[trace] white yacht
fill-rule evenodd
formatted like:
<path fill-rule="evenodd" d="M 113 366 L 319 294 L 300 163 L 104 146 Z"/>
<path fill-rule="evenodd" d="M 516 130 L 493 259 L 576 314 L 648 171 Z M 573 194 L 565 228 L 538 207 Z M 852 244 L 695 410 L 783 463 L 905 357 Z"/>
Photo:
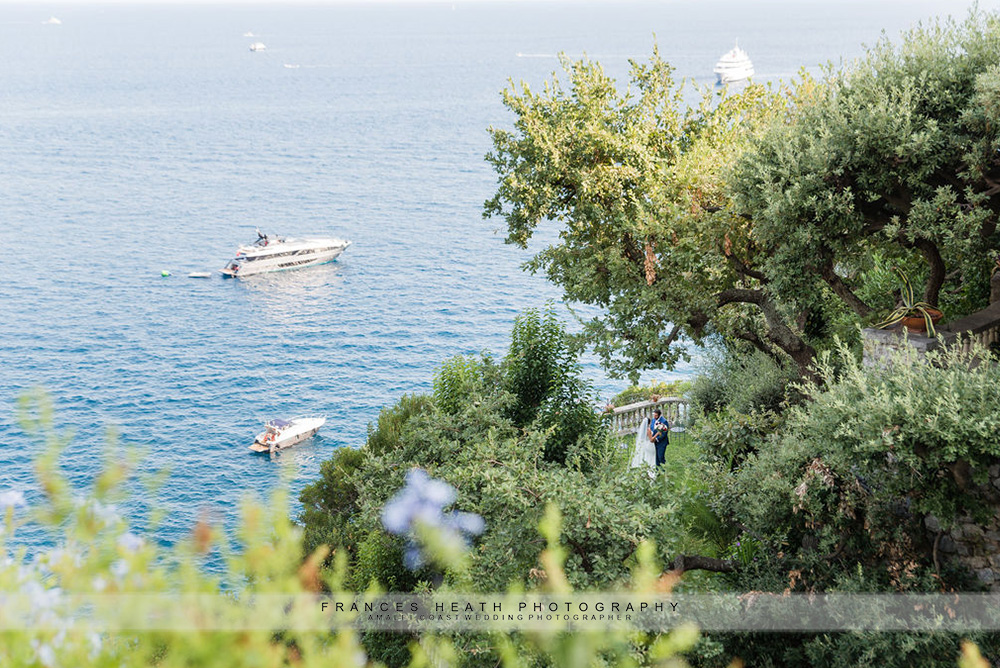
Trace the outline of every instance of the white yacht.
<path fill-rule="evenodd" d="M 252 51 L 262 51 L 267 49 L 266 45 L 261 42 L 254 42 L 248 47 Z"/>
<path fill-rule="evenodd" d="M 235 257 L 220 271 L 224 277 L 242 277 L 264 273 L 308 267 L 333 262 L 352 242 L 336 238 L 305 238 L 299 239 L 265 235 L 257 229 L 258 238 L 253 244 L 238 246 Z"/>
<path fill-rule="evenodd" d="M 717 75 L 719 84 L 725 84 L 740 81 L 748 78 L 754 75 L 753 65 L 746 52 L 739 47 L 737 42 L 734 48 L 722 56 L 714 68 L 714 73 Z"/>
<path fill-rule="evenodd" d="M 290 447 L 316 434 L 326 421 L 326 417 L 309 417 L 299 416 L 289 420 L 273 419 L 265 423 L 265 429 L 257 435 L 254 442 L 249 449 L 255 452 L 273 452 Z"/>

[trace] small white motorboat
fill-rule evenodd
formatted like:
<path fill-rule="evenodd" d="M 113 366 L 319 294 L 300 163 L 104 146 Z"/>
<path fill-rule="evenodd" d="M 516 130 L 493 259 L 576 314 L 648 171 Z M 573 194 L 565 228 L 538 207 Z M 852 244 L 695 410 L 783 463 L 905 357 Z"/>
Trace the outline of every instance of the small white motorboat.
<path fill-rule="evenodd" d="M 264 431 L 258 434 L 249 449 L 255 452 L 273 452 L 293 446 L 316 434 L 326 421 L 326 417 L 312 417 L 298 416 L 289 420 L 273 419 L 265 423 Z"/>
<path fill-rule="evenodd" d="M 254 52 L 266 50 L 266 45 L 261 42 L 255 42 L 249 45 L 249 49 Z"/>

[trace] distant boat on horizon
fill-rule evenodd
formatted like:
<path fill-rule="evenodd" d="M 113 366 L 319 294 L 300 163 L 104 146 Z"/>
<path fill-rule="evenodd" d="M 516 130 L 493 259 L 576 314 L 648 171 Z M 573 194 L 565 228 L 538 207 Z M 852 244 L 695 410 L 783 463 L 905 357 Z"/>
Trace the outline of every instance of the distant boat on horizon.
<path fill-rule="evenodd" d="M 714 71 L 718 78 L 718 84 L 726 84 L 744 80 L 754 75 L 754 69 L 751 61 L 747 53 L 739 47 L 737 42 L 733 49 L 722 56 L 715 66 Z"/>
<path fill-rule="evenodd" d="M 60 25 L 63 23 L 59 19 L 51 15 L 47 20 L 43 21 L 42 20 L 42 24 L 47 25 Z"/>
<path fill-rule="evenodd" d="M 249 49 L 254 52 L 266 50 L 266 45 L 261 42 L 255 42 L 250 45 Z"/>
<path fill-rule="evenodd" d="M 254 33 L 250 31 L 247 32 L 243 34 L 244 37 L 255 37 Z"/>

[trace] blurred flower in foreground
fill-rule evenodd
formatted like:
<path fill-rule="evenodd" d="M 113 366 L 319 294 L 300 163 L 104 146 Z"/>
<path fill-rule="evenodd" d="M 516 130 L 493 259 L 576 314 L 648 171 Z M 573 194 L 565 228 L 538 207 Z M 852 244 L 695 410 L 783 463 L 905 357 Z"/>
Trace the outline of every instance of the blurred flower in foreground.
<path fill-rule="evenodd" d="M 383 525 L 389 533 L 408 537 L 408 544 L 404 556 L 404 563 L 410 570 L 416 570 L 425 564 L 426 560 L 415 539 L 415 533 L 418 527 L 435 530 L 439 538 L 447 544 L 467 546 L 471 536 L 479 535 L 485 529 L 485 522 L 479 514 L 456 511 L 444 512 L 444 508 L 456 500 L 456 490 L 444 481 L 432 478 L 423 469 L 415 468 L 406 475 L 406 484 L 383 508 L 381 517 Z"/>
<path fill-rule="evenodd" d="M 7 490 L 0 493 L 0 510 L 5 510 L 9 508 L 20 507 L 26 507 L 26 500 L 22 492 L 15 490 Z"/>
<path fill-rule="evenodd" d="M 130 532 L 127 532 L 118 537 L 117 544 L 127 552 L 137 552 L 143 545 L 143 540 L 138 536 Z"/>

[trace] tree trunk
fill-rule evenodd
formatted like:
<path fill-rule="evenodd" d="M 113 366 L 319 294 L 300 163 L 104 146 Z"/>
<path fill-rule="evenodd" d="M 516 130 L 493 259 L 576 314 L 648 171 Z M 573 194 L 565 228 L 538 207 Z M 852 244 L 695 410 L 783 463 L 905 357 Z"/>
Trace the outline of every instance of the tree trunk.
<path fill-rule="evenodd" d="M 696 555 L 678 555 L 675 559 L 673 565 L 674 571 L 681 573 L 692 570 L 704 570 L 714 572 L 732 572 L 736 570 L 735 564 L 732 561 Z"/>
<path fill-rule="evenodd" d="M 802 378 L 813 381 L 817 378 L 811 367 L 815 357 L 815 350 L 788 325 L 770 296 L 765 290 L 755 290 L 734 288 L 726 290 L 719 294 L 718 301 L 720 306 L 731 303 L 748 303 L 758 305 L 767 325 L 767 340 L 772 344 L 790 356 L 797 365 L 799 374 Z"/>
<path fill-rule="evenodd" d="M 937 308 L 940 291 L 947 275 L 945 264 L 938 248 L 933 242 L 925 239 L 918 239 L 911 245 L 921 251 L 930 268 L 930 273 L 925 288 L 924 301 Z"/>

